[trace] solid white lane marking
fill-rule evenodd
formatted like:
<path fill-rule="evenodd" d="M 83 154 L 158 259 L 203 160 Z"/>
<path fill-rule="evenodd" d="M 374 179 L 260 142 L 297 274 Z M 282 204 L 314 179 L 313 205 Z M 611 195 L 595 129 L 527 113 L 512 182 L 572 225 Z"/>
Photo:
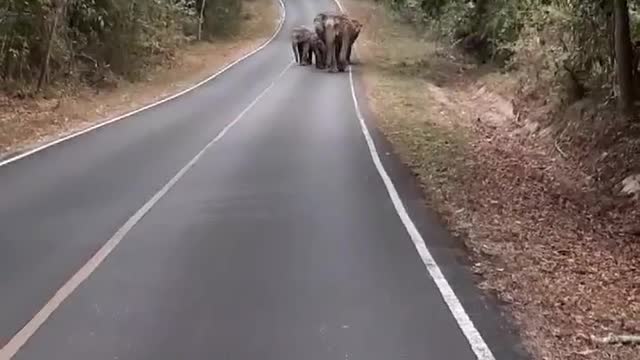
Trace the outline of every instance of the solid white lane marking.
<path fill-rule="evenodd" d="M 473 323 L 428 249 L 424 240 L 408 213 L 392 181 L 384 167 L 360 109 L 356 94 L 351 67 L 349 65 L 349 78 L 352 96 L 357 116 L 372 159 L 379 174 L 382 179 L 391 200 L 397 213 L 408 233 L 427 270 L 437 287 L 442 297 L 470 345 L 473 352 L 478 360 L 495 360 L 494 355 Z M 345 11 L 339 0 L 334 0 L 341 11 Z"/>
<path fill-rule="evenodd" d="M 0 351 L 0 360 L 10 360 L 35 333 L 49 317 L 80 284 L 90 276 L 130 231 L 148 212 L 196 163 L 210 147 L 217 142 L 268 92 L 293 64 L 291 61 L 286 67 L 267 88 L 260 93 L 236 118 L 222 129 L 213 140 L 212 140 L 198 153 L 165 185 L 130 218 L 122 226 L 92 257 L 89 261 L 78 270 L 54 295 L 44 306 Z"/>
<path fill-rule="evenodd" d="M 153 107 L 174 99 L 187 93 L 214 79 L 235 65 L 255 54 L 271 43 L 280 32 L 286 18 L 286 9 L 282 0 L 277 0 L 281 9 L 281 14 L 279 24 L 273 35 L 259 47 L 238 59 L 232 62 L 214 74 L 194 85 L 173 95 L 114 118 L 105 120 L 85 129 L 75 132 L 22 153 L 4 160 L 0 161 L 0 167 L 16 161 L 68 140 L 116 122 Z"/>

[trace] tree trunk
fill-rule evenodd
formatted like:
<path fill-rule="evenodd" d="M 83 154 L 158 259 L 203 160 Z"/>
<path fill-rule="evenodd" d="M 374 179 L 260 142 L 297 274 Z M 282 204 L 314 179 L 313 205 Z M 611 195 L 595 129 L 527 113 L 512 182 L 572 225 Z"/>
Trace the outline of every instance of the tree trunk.
<path fill-rule="evenodd" d="M 616 66 L 617 78 L 619 86 L 619 92 L 618 101 L 620 109 L 625 115 L 630 115 L 633 111 L 634 102 L 633 73 L 632 65 L 633 59 L 633 55 L 631 46 L 629 22 L 629 14 L 626 0 L 614 0 L 614 17 L 615 27 L 614 31 L 615 45 Z"/>
<path fill-rule="evenodd" d="M 472 33 L 476 33 L 479 34 L 483 32 L 483 28 L 487 14 L 488 6 L 488 0 L 475 0 L 475 10 L 473 16 L 472 29 Z"/>
<path fill-rule="evenodd" d="M 204 11 L 206 4 L 206 0 L 202 0 L 198 23 L 198 29 L 197 40 L 200 41 L 202 36 L 202 28 L 204 20 Z"/>
<path fill-rule="evenodd" d="M 52 47 L 52 45 L 55 39 L 55 35 L 58 23 L 63 12 L 62 10 L 65 6 L 66 0 L 59 0 L 55 2 L 53 25 L 52 25 L 50 31 L 46 49 L 45 58 L 42 64 L 37 85 L 37 92 L 40 91 L 47 77 L 49 69 L 49 65 Z"/>

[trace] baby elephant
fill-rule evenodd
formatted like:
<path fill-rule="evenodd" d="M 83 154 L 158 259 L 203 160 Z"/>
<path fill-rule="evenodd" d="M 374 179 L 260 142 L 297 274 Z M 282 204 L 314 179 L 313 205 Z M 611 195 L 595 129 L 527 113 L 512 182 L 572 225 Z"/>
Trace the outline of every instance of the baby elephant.
<path fill-rule="evenodd" d="M 291 41 L 292 49 L 294 53 L 294 57 L 296 62 L 301 65 L 311 65 L 311 44 L 312 36 L 316 34 L 308 28 L 303 26 L 297 26 L 292 30 L 291 37 Z"/>
<path fill-rule="evenodd" d="M 313 32 L 310 39 L 310 47 L 311 51 L 310 55 L 313 55 L 315 58 L 316 69 L 325 69 L 325 61 L 327 49 L 325 44 L 323 40 L 319 38 L 317 34 Z M 312 62 L 310 57 L 309 62 Z"/>

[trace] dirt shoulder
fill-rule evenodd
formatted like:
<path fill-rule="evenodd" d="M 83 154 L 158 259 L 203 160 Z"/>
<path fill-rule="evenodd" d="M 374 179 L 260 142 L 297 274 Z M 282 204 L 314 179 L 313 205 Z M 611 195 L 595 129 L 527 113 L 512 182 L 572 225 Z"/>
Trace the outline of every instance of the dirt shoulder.
<path fill-rule="evenodd" d="M 610 334 L 640 334 L 640 240 L 627 230 L 640 218 L 637 203 L 630 202 L 614 207 L 595 202 L 589 176 L 563 156 L 553 144 L 541 137 L 532 137 L 529 125 L 513 113 L 512 95 L 515 88 L 514 80 L 489 68 L 479 68 L 465 61 L 412 27 L 390 16 L 381 5 L 369 0 L 346 0 L 345 4 L 349 12 L 364 23 L 364 30 L 357 43 L 357 55 L 363 69 L 369 101 L 380 127 L 405 163 L 409 165 L 421 181 L 429 205 L 436 209 L 453 233 L 463 239 L 470 252 L 474 272 L 482 276 L 480 287 L 499 298 L 515 319 L 529 352 L 537 359 L 638 359 L 638 346 L 603 343 L 602 338 Z"/>
<path fill-rule="evenodd" d="M 52 95 L 35 98 L 20 99 L 0 93 L 0 157 L 6 157 L 91 126 L 102 121 L 131 111 L 169 96 L 189 87 L 213 74 L 227 64 L 256 48 L 270 37 L 276 29 L 280 18 L 280 6 L 276 0 L 254 0 L 245 2 L 242 31 L 234 37 L 213 42 L 205 42 L 189 45 L 178 52 L 176 58 L 150 71 L 144 81 L 134 83 L 119 82 L 115 88 L 98 91 L 87 87 L 62 90 L 58 88 Z"/>

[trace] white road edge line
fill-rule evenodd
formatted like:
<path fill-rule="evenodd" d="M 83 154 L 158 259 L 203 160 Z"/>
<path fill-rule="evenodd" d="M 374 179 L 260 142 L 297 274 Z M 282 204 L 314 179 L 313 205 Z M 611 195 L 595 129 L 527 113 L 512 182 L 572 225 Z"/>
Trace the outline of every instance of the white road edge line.
<path fill-rule="evenodd" d="M 396 211 L 422 260 L 425 265 L 430 276 L 436 285 L 442 297 L 456 321 L 459 327 L 467 339 L 475 355 L 478 360 L 495 360 L 494 355 L 473 323 L 428 249 L 424 240 L 407 211 L 392 181 L 384 167 L 360 109 L 356 94 L 351 66 L 349 66 L 349 78 L 352 96 L 357 116 L 374 164 L 384 184 Z M 344 9 L 338 0 L 334 0 L 343 13 Z"/>
<path fill-rule="evenodd" d="M 286 18 L 286 9 L 282 0 L 277 0 L 281 9 L 281 13 L 279 25 L 274 33 L 270 38 L 257 48 L 238 59 L 230 63 L 220 70 L 212 75 L 192 86 L 175 94 L 132 111 L 114 118 L 107 119 L 85 129 L 67 135 L 4 160 L 0 160 L 0 167 L 1 167 L 24 158 L 58 144 L 71 139 L 111 124 L 153 107 L 169 101 L 181 96 L 197 88 L 214 79 L 235 65 L 255 54 L 271 43 L 280 32 Z"/>
<path fill-rule="evenodd" d="M 112 237 L 73 275 L 54 295 L 34 317 L 17 333 L 10 340 L 0 351 L 0 360 L 10 360 L 20 349 L 36 332 L 56 309 L 74 292 L 76 288 L 90 276 L 131 230 L 151 209 L 162 197 L 166 195 L 177 182 L 189 171 L 211 146 L 217 142 L 250 110 L 260 101 L 292 65 L 291 61 L 268 87 L 264 90 L 232 121 L 228 124 L 168 182 L 132 216 L 128 219 Z"/>

